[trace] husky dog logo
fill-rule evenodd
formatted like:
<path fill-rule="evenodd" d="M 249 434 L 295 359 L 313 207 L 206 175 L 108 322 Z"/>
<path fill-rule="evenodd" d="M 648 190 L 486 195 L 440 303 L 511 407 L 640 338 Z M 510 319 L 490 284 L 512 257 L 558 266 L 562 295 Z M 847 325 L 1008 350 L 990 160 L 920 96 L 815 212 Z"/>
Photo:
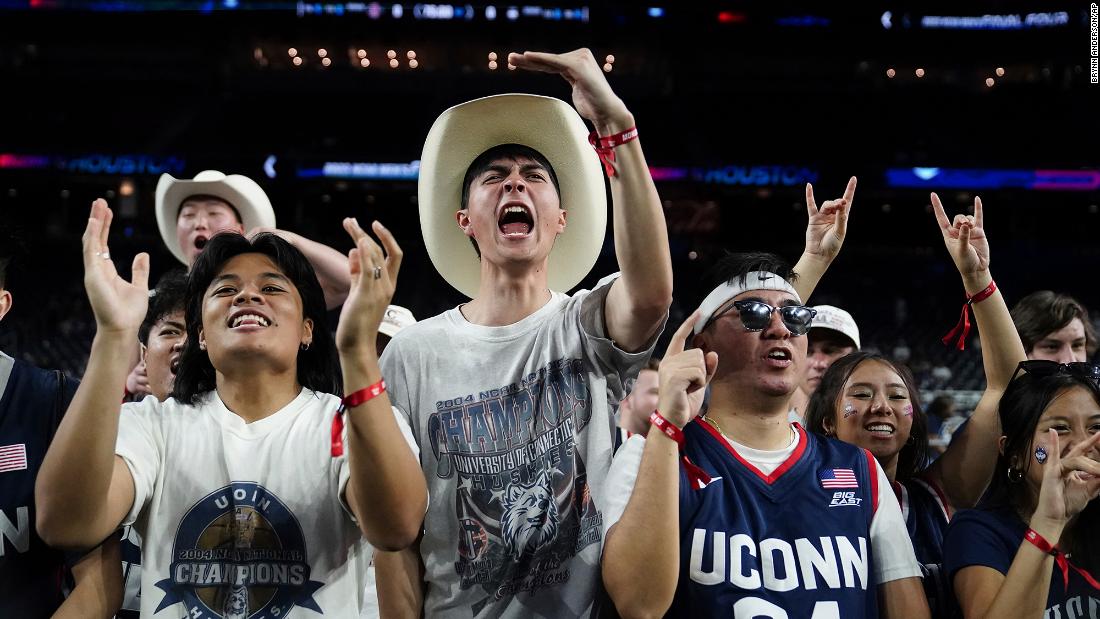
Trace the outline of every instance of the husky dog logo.
<path fill-rule="evenodd" d="M 550 482 L 545 471 L 541 471 L 530 485 L 515 485 L 509 488 L 504 497 L 504 510 L 501 517 L 502 536 L 506 546 L 518 558 L 528 552 L 533 553 L 554 539 L 558 525 L 558 509 Z"/>

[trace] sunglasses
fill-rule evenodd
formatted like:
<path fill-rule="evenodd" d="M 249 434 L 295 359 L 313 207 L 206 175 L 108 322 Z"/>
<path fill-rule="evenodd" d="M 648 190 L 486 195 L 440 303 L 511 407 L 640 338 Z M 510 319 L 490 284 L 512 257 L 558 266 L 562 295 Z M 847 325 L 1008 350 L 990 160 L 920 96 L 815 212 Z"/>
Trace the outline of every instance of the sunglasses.
<path fill-rule="evenodd" d="M 817 310 L 801 305 L 791 305 L 776 307 L 760 301 L 748 300 L 736 301 L 727 309 L 713 316 L 704 328 L 726 314 L 732 309 L 736 309 L 746 331 L 755 332 L 763 331 L 770 323 L 773 312 L 778 311 L 782 322 L 787 329 L 793 336 L 801 336 L 806 334 L 810 328 L 813 318 L 817 315 Z"/>
<path fill-rule="evenodd" d="M 1079 378 L 1100 382 L 1100 365 L 1083 362 L 1062 363 L 1048 360 L 1027 360 L 1019 363 L 1013 375 L 1012 380 L 1016 378 L 1021 371 L 1038 377 L 1042 377 L 1060 374 L 1068 375 Z"/>

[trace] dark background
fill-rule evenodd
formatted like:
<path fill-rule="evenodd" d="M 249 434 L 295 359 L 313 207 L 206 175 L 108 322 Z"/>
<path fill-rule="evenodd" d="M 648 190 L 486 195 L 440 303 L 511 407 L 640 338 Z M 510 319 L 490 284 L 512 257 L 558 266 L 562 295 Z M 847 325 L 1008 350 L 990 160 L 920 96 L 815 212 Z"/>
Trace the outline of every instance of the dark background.
<path fill-rule="evenodd" d="M 507 51 L 591 48 L 599 59 L 615 54 L 610 83 L 634 113 L 649 162 L 655 166 L 793 166 L 815 171 L 818 201 L 839 196 L 849 175 L 860 177 L 847 244 L 813 300 L 841 305 L 853 312 L 869 345 L 890 352 L 901 341 L 913 350 L 915 367 L 947 365 L 955 370 L 950 386 L 979 387 L 980 363 L 974 354 L 945 351 L 937 339 L 956 322 L 964 291 L 930 214 L 927 191 L 888 187 L 885 169 L 918 167 L 1098 170 L 1098 86 L 1090 83 L 1087 2 L 923 3 L 589 3 L 587 22 L 523 18 L 484 20 L 485 3 L 474 4 L 477 20 L 416 20 L 410 3 L 401 19 L 364 14 L 300 15 L 294 3 L 0 1 L 0 152 L 58 157 L 134 154 L 184 161 L 181 177 L 211 168 L 258 179 L 275 203 L 279 226 L 345 250 L 351 247 L 338 224 L 344 216 L 381 220 L 396 233 L 408 256 L 394 301 L 427 318 L 462 301 L 426 260 L 419 231 L 415 182 L 296 178 L 295 171 L 327 161 L 407 162 L 419 159 L 423 139 L 436 116 L 450 105 L 494 93 L 529 92 L 569 98 L 569 87 L 558 77 L 503 69 Z M 80 239 L 91 200 L 104 195 L 116 210 L 111 252 L 125 269 L 136 251 L 150 251 L 155 275 L 177 265 L 158 236 L 152 206 L 157 173 L 93 173 L 72 168 L 22 169 L 0 168 L 0 211 L 5 223 L 21 230 L 30 251 L 9 282 L 16 304 L 0 329 L 0 344 L 7 352 L 81 373 L 93 326 L 81 286 Z M 1098 191 L 982 190 L 995 276 L 1010 305 L 1029 291 L 1046 288 L 1072 293 L 1093 309 L 1100 306 L 1095 274 L 1100 263 Z M 723 250 L 773 250 L 795 261 L 801 251 L 805 221 L 802 185 L 730 186 L 687 181 L 658 183 L 670 226 L 676 281 L 673 322 L 692 310 L 710 286 L 700 278 Z M 1065 11 L 1066 26 L 1007 31 L 920 28 L 921 15 L 978 15 Z M 970 191 L 945 187 L 940 193 L 951 212 L 964 212 L 974 199 Z M 603 256 L 584 286 L 615 269 L 610 233 Z M 267 178 L 262 163 L 275 154 L 277 177 Z M 367 50 L 370 68 L 352 63 L 356 49 Z M 387 67 L 387 49 L 397 50 L 401 68 Z M 487 69 L 489 51 L 500 53 L 501 69 Z M 321 67 L 317 49 L 326 48 L 333 65 Z M 290 46 L 306 61 L 300 68 L 290 64 Z M 405 51 L 416 50 L 419 67 L 407 67 Z M 997 67 L 1005 69 L 992 88 L 984 83 Z M 134 195 L 120 196 L 121 183 L 133 183 Z M 648 6 L 662 6 L 664 17 L 650 17 Z M 883 12 L 891 11 L 891 28 L 883 27 Z"/>

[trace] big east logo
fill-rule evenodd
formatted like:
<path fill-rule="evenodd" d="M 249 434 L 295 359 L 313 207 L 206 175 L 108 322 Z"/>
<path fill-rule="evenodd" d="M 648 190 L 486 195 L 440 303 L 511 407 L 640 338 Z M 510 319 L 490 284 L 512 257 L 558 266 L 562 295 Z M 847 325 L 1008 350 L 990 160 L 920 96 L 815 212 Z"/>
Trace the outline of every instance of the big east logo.
<path fill-rule="evenodd" d="M 852 491 L 839 491 L 834 493 L 828 507 L 847 506 L 858 506 L 861 504 L 862 498 L 855 497 L 856 493 Z"/>

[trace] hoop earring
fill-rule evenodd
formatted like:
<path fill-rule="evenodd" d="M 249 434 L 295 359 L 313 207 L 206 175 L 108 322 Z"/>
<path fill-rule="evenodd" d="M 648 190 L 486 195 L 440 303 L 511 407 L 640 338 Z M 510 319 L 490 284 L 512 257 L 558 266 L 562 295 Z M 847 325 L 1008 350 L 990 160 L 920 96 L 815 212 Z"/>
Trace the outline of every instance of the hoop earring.
<path fill-rule="evenodd" d="M 309 350 L 311 344 L 309 343 L 301 343 L 300 346 L 300 351 L 304 352 Z"/>
<path fill-rule="evenodd" d="M 1019 483 L 1023 480 L 1023 472 L 1018 469 L 1011 467 L 1009 467 L 1006 472 L 1009 482 L 1014 484 Z"/>

